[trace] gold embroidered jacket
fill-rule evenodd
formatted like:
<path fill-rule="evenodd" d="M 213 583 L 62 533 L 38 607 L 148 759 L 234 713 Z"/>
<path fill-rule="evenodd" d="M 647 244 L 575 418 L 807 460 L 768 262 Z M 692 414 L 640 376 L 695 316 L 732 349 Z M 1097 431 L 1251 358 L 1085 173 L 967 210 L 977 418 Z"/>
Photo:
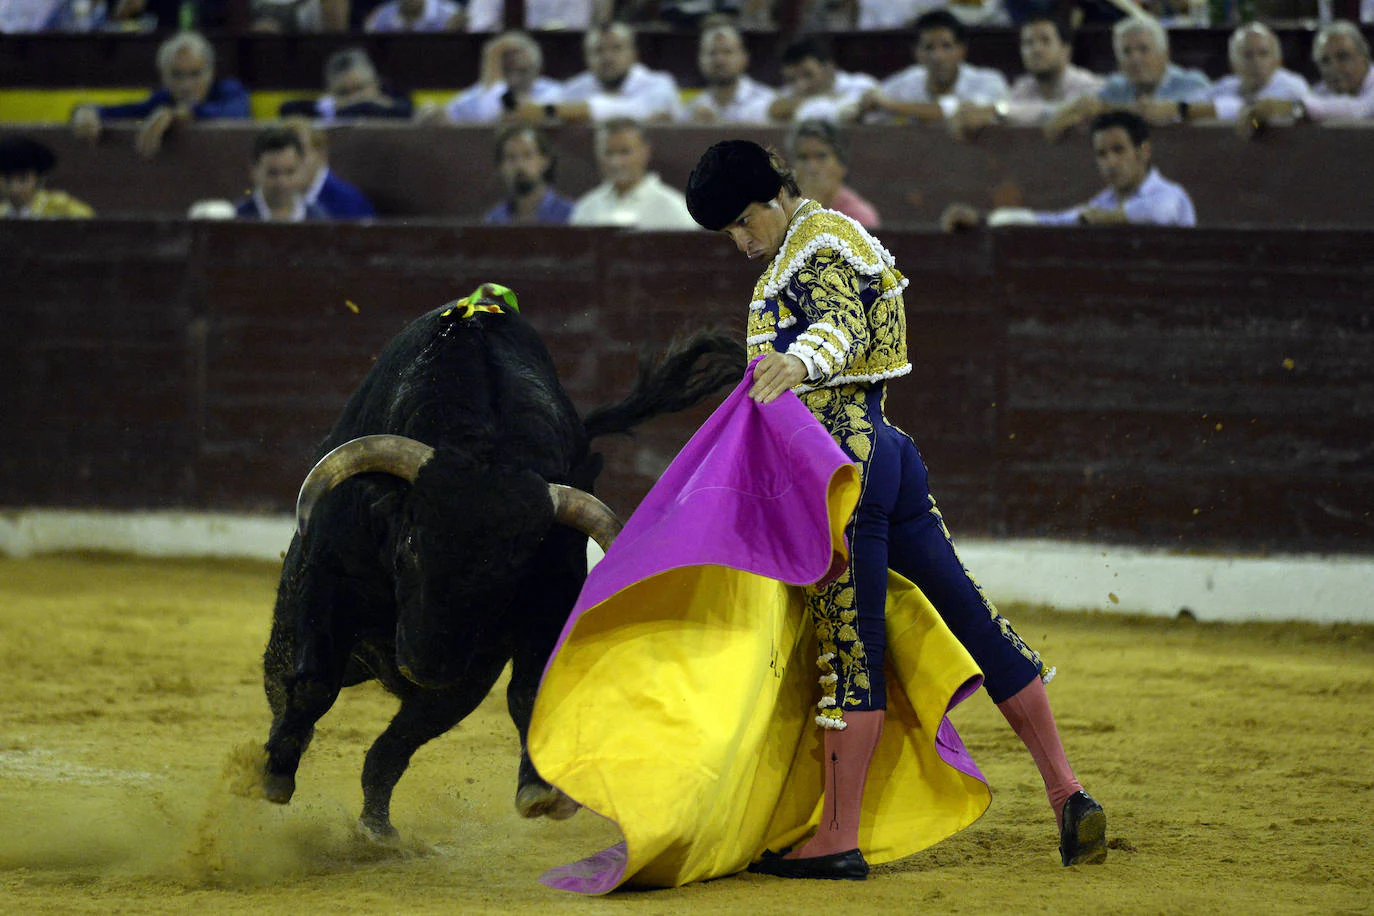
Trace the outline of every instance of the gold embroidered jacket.
<path fill-rule="evenodd" d="M 0 218 L 9 218 L 19 216 L 29 218 L 91 218 L 95 213 L 88 205 L 63 191 L 39 189 L 32 201 L 22 214 L 16 214 L 8 201 L 0 202 Z"/>
<path fill-rule="evenodd" d="M 902 291 L 907 285 L 888 250 L 853 219 L 807 199 L 796 211 L 781 248 L 756 285 L 750 309 L 747 344 L 750 358 L 776 350 L 798 356 L 808 367 L 808 377 L 797 392 L 856 383 L 868 384 L 909 373 Z"/>

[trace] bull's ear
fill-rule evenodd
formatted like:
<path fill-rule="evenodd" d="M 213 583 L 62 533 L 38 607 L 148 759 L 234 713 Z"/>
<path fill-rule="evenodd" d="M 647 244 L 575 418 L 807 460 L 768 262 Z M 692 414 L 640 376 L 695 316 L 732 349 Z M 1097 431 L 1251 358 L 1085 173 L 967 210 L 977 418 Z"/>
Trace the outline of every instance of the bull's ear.
<path fill-rule="evenodd" d="M 599 452 L 590 452 L 586 458 L 572 469 L 571 478 L 572 485 L 587 492 L 592 492 L 596 480 L 604 467 L 604 456 Z"/>

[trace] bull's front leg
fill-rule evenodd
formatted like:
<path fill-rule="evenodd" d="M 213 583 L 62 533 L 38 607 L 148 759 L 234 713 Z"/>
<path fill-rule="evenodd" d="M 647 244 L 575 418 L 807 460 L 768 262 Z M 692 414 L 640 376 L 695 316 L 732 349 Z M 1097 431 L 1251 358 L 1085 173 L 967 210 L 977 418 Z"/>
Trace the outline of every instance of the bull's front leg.
<path fill-rule="evenodd" d="M 546 816 L 559 821 L 571 817 L 581 806 L 542 778 L 528 755 L 527 738 L 539 682 L 555 643 L 573 607 L 585 576 L 586 537 L 566 529 L 553 529 L 539 558 L 540 566 L 553 574 L 532 578 L 534 584 L 521 596 L 516 606 L 528 616 L 517 630 L 512 665 L 512 674 L 507 693 L 508 709 L 519 734 L 521 747 L 516 802 L 517 811 L 526 818 Z"/>
<path fill-rule="evenodd" d="M 273 713 L 273 722 L 266 745 L 267 759 L 263 775 L 263 789 L 266 799 L 285 805 L 294 795 L 296 773 L 301 758 L 313 736 L 315 723 L 331 708 L 341 690 L 348 656 L 348 647 L 325 627 L 276 622 L 264 661 L 265 687 Z"/>

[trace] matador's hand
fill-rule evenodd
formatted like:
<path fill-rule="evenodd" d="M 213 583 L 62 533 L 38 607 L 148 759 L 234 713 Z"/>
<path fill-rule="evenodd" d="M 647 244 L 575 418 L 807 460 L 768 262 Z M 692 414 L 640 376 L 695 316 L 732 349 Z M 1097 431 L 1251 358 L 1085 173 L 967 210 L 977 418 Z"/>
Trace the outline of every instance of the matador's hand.
<path fill-rule="evenodd" d="M 804 363 L 797 357 L 789 354 L 775 353 L 767 356 L 754 367 L 754 384 L 749 392 L 749 396 L 761 404 L 770 403 L 783 393 L 806 379 L 808 371 Z"/>

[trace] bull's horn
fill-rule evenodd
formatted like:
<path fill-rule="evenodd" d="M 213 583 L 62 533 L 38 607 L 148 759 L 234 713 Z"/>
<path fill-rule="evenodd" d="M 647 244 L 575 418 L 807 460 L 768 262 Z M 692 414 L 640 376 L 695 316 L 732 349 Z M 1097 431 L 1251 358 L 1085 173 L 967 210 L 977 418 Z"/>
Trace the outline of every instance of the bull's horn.
<path fill-rule="evenodd" d="M 608 551 L 612 543 L 623 527 L 610 508 L 594 496 L 580 489 L 560 484 L 548 484 L 549 493 L 553 503 L 556 522 L 579 531 L 593 538 L 604 551 Z"/>
<path fill-rule="evenodd" d="M 335 448 L 322 458 L 308 474 L 300 489 L 297 505 L 298 532 L 303 535 L 315 504 L 329 491 L 353 475 L 366 472 L 386 472 L 413 483 L 420 469 L 434 454 L 434 449 L 417 440 L 397 435 L 370 435 L 353 439 Z"/>

